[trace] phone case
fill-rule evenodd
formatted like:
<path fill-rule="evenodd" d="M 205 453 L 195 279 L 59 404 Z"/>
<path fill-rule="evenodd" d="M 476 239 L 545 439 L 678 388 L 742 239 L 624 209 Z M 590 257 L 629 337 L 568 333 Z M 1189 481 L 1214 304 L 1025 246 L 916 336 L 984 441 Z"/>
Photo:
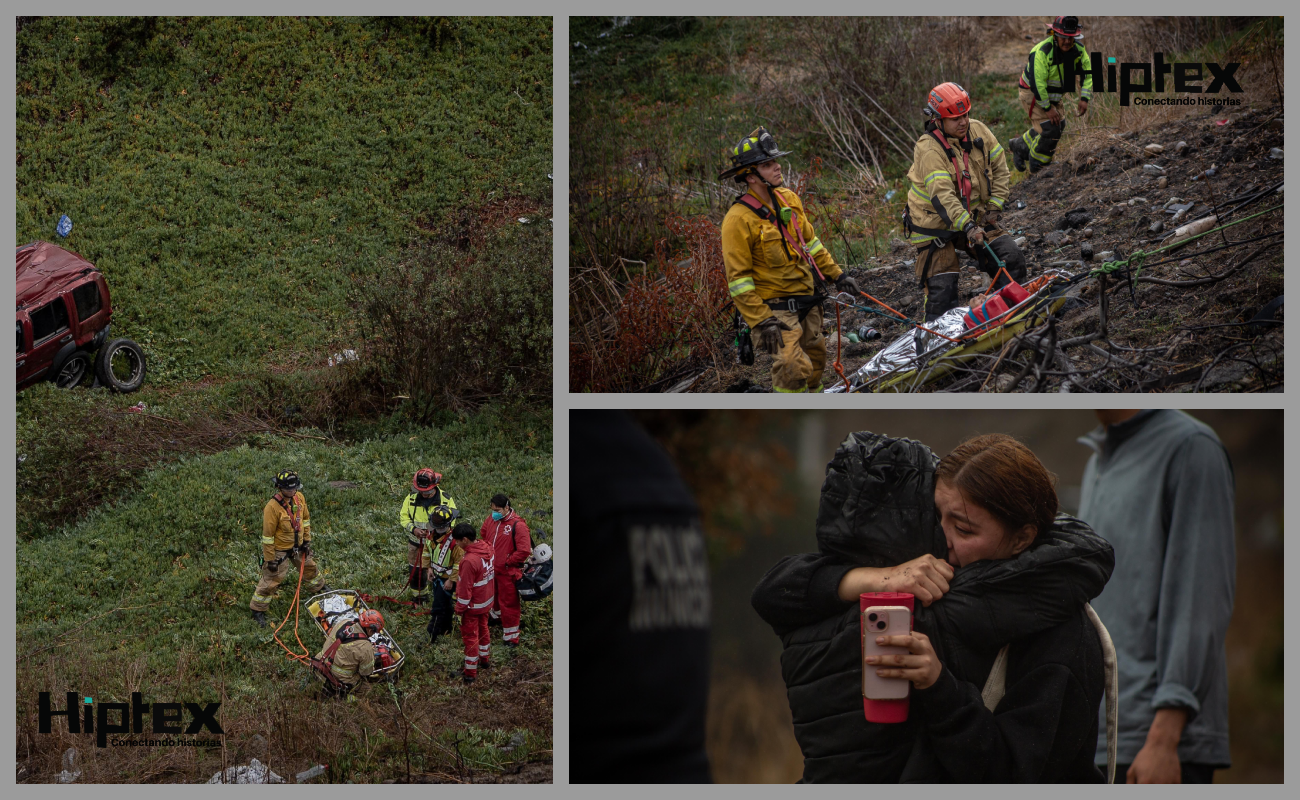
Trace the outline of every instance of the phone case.
<path fill-rule="evenodd" d="M 884 635 L 903 635 L 911 632 L 911 613 L 908 608 L 901 606 L 871 606 L 861 611 L 862 651 L 862 691 L 864 698 L 875 700 L 894 700 L 908 698 L 911 682 L 901 678 L 882 678 L 876 674 L 876 670 L 881 668 L 880 664 L 868 664 L 865 657 L 893 654 L 908 654 L 907 648 L 900 646 L 884 646 L 876 644 L 876 637 Z"/>

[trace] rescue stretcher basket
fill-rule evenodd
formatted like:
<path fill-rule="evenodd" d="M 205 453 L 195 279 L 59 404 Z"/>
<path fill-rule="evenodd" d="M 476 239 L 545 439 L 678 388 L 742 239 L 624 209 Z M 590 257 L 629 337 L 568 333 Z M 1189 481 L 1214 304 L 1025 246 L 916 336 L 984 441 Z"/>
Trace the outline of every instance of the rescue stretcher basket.
<path fill-rule="evenodd" d="M 342 617 L 357 619 L 362 611 L 370 608 L 357 591 L 340 589 L 327 591 L 313 596 L 306 601 L 306 608 L 324 636 L 328 636 L 329 629 Z M 393 661 L 388 666 L 380 667 L 377 660 L 375 671 L 370 675 L 372 679 L 389 674 L 395 674 L 401 667 L 405 661 L 404 652 L 385 629 L 369 637 L 370 641 L 377 647 L 386 647 L 391 654 Z"/>

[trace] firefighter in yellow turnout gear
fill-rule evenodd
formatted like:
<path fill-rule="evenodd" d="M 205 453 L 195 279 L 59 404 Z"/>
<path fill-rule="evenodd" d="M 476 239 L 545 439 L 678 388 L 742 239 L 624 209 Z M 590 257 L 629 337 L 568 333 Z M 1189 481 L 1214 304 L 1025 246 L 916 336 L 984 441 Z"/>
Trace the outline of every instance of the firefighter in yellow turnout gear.
<path fill-rule="evenodd" d="M 1085 117 L 1092 93 L 1091 59 L 1080 42 L 1083 36 L 1076 16 L 1057 17 L 1049 28 L 1049 37 L 1031 48 L 1026 65 L 1019 80 L 1019 99 L 1029 118 L 1030 128 L 1020 137 L 1013 138 L 1009 143 L 1017 171 L 1024 171 L 1027 164 L 1031 174 L 1050 164 L 1065 128 L 1066 119 L 1062 112 L 1062 102 L 1065 95 L 1074 91 L 1076 87 L 1065 85 L 1066 64 L 1073 62 L 1073 74 L 1083 76 L 1075 116 Z"/>
<path fill-rule="evenodd" d="M 348 696 L 361 680 L 373 674 L 376 668 L 376 648 L 368 638 L 383 630 L 384 621 L 380 612 L 368 609 L 361 612 L 358 618 L 339 618 L 331 627 L 321 649 L 311 661 L 311 667 L 324 684 L 326 696 Z"/>
<path fill-rule="evenodd" d="M 771 369 L 772 389 L 778 393 L 821 392 L 827 349 L 822 330 L 822 301 L 827 295 L 826 279 L 834 282 L 835 290 L 857 294 L 857 284 L 836 264 L 828 249 L 820 242 L 797 194 L 782 187 L 783 179 L 777 158 L 790 152 L 780 151 L 771 135 L 761 126 L 731 150 L 731 167 L 719 175 L 720 181 L 730 177 L 748 188 L 727 213 L 721 226 L 721 241 L 728 288 L 738 312 L 759 337 L 761 346 L 773 356 Z"/>
<path fill-rule="evenodd" d="M 422 603 L 425 599 L 428 586 L 428 570 L 430 566 L 431 540 L 435 538 L 434 524 L 445 524 L 448 528 L 453 520 L 459 516 L 455 500 L 439 487 L 443 475 L 427 468 L 422 468 L 413 476 L 412 486 L 413 492 L 407 495 L 399 511 L 399 523 L 407 535 L 407 558 L 408 576 L 405 594 Z M 438 509 L 445 509 L 450 515 L 450 519 L 440 522 L 434 517 Z"/>
<path fill-rule="evenodd" d="M 266 626 L 265 612 L 289 572 L 290 562 L 300 570 L 303 590 L 312 595 L 328 589 L 322 578 L 318 579 L 317 568 L 311 549 L 311 521 L 305 497 L 301 492 L 301 482 L 295 472 L 283 471 L 275 477 L 276 495 L 264 506 L 262 546 L 259 581 L 250 602 L 253 618 L 261 626 Z"/>
<path fill-rule="evenodd" d="M 931 90 L 925 112 L 932 117 L 914 148 L 914 161 L 907 174 L 909 186 L 905 218 L 910 243 L 917 248 L 916 273 L 926 297 L 925 320 L 931 322 L 958 305 L 959 248 L 975 259 L 979 268 L 997 281 L 991 285 L 994 291 L 1007 284 L 1007 277 L 1021 283 L 1026 276 L 1025 258 L 1012 238 L 996 225 L 1010 190 L 1010 176 L 1002 147 L 986 124 L 970 118 L 971 99 L 958 84 L 947 82 Z M 997 260 L 1003 261 L 1007 275 L 1001 275 Z M 997 259 L 987 251 L 990 246 Z"/>

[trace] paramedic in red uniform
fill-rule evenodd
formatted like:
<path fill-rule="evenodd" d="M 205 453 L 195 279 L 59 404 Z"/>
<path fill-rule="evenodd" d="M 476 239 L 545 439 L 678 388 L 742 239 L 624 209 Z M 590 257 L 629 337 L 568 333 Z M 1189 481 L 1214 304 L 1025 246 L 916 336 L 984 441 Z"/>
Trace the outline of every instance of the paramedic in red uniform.
<path fill-rule="evenodd" d="M 516 647 L 519 641 L 520 605 L 516 583 L 522 576 L 522 567 L 531 553 L 531 535 L 526 521 L 511 508 L 506 495 L 498 493 L 490 500 L 491 516 L 484 521 L 479 536 L 492 547 L 495 557 L 496 584 L 495 589 L 496 600 L 490 617 L 499 619 L 503 628 L 503 638 L 505 646 Z"/>
<path fill-rule="evenodd" d="M 494 598 L 494 575 L 492 550 L 488 542 L 478 541 L 471 524 L 460 523 L 452 530 L 452 537 L 465 551 L 459 565 L 459 578 L 456 585 L 456 613 L 461 614 L 461 631 L 465 654 L 463 671 L 451 673 L 453 677 L 460 676 L 466 685 L 476 680 L 479 668 L 488 669 L 490 665 L 490 635 L 487 622 Z"/>

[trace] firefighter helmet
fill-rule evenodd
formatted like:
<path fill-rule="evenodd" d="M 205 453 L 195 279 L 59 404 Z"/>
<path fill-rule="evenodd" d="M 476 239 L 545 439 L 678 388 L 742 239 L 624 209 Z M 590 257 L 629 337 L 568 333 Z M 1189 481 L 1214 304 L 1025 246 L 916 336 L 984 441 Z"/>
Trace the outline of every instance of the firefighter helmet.
<path fill-rule="evenodd" d="M 739 177 L 751 171 L 754 166 L 788 154 L 793 151 L 781 151 L 772 136 L 764 127 L 760 126 L 747 137 L 739 142 L 731 151 L 731 160 L 732 166 L 719 175 L 719 181 L 730 177 Z"/>
<path fill-rule="evenodd" d="M 1081 27 L 1076 16 L 1058 16 L 1048 27 L 1050 32 L 1057 35 L 1077 40 L 1082 39 Z"/>
<path fill-rule="evenodd" d="M 435 530 L 440 533 L 445 533 L 449 528 L 456 515 L 447 505 L 440 505 L 432 510 L 429 515 L 429 519 L 430 523 Z"/>
<path fill-rule="evenodd" d="M 371 609 L 366 609 L 361 612 L 359 616 L 359 624 L 366 630 L 372 634 L 382 631 L 384 627 L 384 619 L 379 611 Z"/>
<path fill-rule="evenodd" d="M 302 484 L 296 472 L 286 470 L 278 473 L 274 480 L 274 484 L 277 489 L 296 492 L 301 488 Z"/>
<path fill-rule="evenodd" d="M 971 100 L 969 95 L 959 84 L 952 82 L 946 82 L 933 88 L 929 93 L 926 109 L 931 115 L 946 118 L 958 117 L 971 113 Z"/>
<path fill-rule="evenodd" d="M 414 475 L 412 486 L 417 491 L 430 491 L 440 483 L 442 476 L 431 469 L 427 468 L 422 468 Z"/>

